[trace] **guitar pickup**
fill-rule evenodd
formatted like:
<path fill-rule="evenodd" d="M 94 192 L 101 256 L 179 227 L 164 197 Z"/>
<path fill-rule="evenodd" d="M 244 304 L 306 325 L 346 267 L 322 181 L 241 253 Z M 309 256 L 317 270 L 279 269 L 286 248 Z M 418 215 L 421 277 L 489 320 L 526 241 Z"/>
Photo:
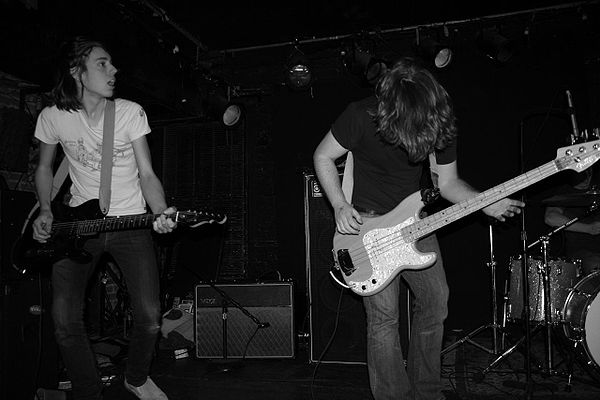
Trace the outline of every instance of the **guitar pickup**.
<path fill-rule="evenodd" d="M 356 269 L 354 265 L 347 249 L 338 250 L 335 258 L 340 269 L 343 273 L 347 276 L 351 275 Z"/>

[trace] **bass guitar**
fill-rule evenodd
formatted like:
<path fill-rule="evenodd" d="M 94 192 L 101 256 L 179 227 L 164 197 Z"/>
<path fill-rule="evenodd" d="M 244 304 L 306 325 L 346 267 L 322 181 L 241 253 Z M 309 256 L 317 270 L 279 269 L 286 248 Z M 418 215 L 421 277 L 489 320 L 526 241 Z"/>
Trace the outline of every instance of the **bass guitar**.
<path fill-rule="evenodd" d="M 146 228 L 151 227 L 154 221 L 160 214 L 147 214 L 112 217 L 106 217 L 100 210 L 98 199 L 92 199 L 76 207 L 71 207 L 55 202 L 51 203 L 54 217 L 49 238 L 46 243 L 40 243 L 32 238 L 33 230 L 32 223 L 36 216 L 31 217 L 21 235 L 13 245 L 12 250 L 12 266 L 23 274 L 30 269 L 38 269 L 43 266 L 51 264 L 63 258 L 70 258 L 81 263 L 88 262 L 92 256 L 82 248 L 85 240 L 99 233 L 104 232 Z M 167 216 L 178 224 L 194 228 L 204 224 L 212 223 L 223 224 L 228 219 L 225 215 L 201 211 L 178 211 Z"/>
<path fill-rule="evenodd" d="M 369 296 L 377 293 L 386 287 L 392 279 L 405 269 L 417 270 L 429 267 L 436 261 L 436 253 L 419 253 L 414 244 L 420 239 L 447 225 L 548 177 L 563 170 L 570 169 L 581 172 L 596 162 L 600 157 L 600 140 L 559 148 L 556 159 L 485 191 L 474 197 L 455 204 L 445 209 L 422 219 L 418 218 L 424 205 L 419 192 L 410 195 L 391 211 L 381 216 L 364 219 L 359 235 L 334 234 L 333 243 L 334 264 L 331 273 L 338 282 L 361 296 Z"/>

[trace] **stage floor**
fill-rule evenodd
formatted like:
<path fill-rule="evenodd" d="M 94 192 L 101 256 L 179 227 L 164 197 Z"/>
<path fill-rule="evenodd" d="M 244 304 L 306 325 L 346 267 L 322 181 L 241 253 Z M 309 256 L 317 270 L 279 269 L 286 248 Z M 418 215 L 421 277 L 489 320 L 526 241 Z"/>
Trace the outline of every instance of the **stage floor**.
<path fill-rule="evenodd" d="M 317 364 L 308 362 L 308 348 L 300 344 L 295 359 L 246 359 L 239 362 L 239 369 L 234 366 L 223 372 L 222 360 L 197 359 L 192 356 L 176 360 L 171 351 L 160 350 L 153 366 L 152 376 L 156 383 L 173 399 L 231 400 L 245 399 L 249 400 L 290 399 L 364 400 L 372 398 L 369 391 L 366 365 L 359 364 Z M 460 343 L 443 354 L 443 379 L 446 399 L 516 399 L 525 398 L 524 351 L 515 350 L 490 367 L 498 357 L 466 341 L 456 342 L 468 332 L 454 331 L 445 339 L 445 350 L 453 343 Z M 567 352 L 561 356 L 563 347 L 555 341 L 552 374 L 543 374 L 537 363 L 542 366 L 546 360 L 543 330 L 537 330 L 531 340 L 532 373 L 530 383 L 532 398 L 560 400 L 565 399 L 590 400 L 600 399 L 600 380 L 583 370 L 580 362 L 576 362 L 570 391 L 567 390 Z M 120 364 L 107 369 L 112 371 L 116 377 L 106 388 L 104 398 L 114 400 L 134 399 L 123 387 Z M 486 329 L 471 340 L 487 349 L 492 350 L 491 329 Z M 513 334 L 510 338 L 513 344 L 524 337 Z"/>

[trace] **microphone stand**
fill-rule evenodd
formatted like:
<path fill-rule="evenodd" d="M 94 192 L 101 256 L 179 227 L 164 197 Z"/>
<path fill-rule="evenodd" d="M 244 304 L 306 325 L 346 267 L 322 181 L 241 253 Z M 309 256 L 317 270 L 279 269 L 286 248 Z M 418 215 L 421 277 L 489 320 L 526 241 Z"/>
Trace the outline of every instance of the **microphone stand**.
<path fill-rule="evenodd" d="M 463 337 L 441 351 L 442 356 L 465 343 L 469 343 L 478 348 L 486 352 L 497 356 L 500 352 L 500 348 L 498 338 L 498 332 L 502 332 L 503 337 L 509 336 L 504 327 L 498 324 L 496 273 L 496 263 L 494 255 L 494 250 L 493 227 L 494 221 L 490 220 L 489 227 L 490 261 L 486 264 L 491 270 L 491 292 L 492 314 L 492 322 L 481 326 L 475 329 Z M 488 348 L 483 345 L 476 342 L 472 339 L 488 328 L 492 328 L 492 349 Z M 477 375 L 477 379 L 483 380 L 483 374 Z"/>
<path fill-rule="evenodd" d="M 215 359 L 211 360 L 208 369 L 212 372 L 229 372 L 243 367 L 241 361 L 228 358 L 228 305 L 232 305 L 253 321 L 257 325 L 257 329 L 270 328 L 269 322 L 262 322 L 256 317 L 219 287 L 212 281 L 208 281 L 207 284 L 221 296 L 222 314 L 222 360 Z M 217 263 L 220 267 L 222 250 L 224 242 L 224 228 L 220 238 L 219 251 L 219 255 Z M 186 266 L 184 267 L 194 274 L 203 283 L 203 278 L 195 271 Z M 245 358 L 245 354 L 242 356 Z"/>
<path fill-rule="evenodd" d="M 241 368 L 243 364 L 238 360 L 232 360 L 228 358 L 228 305 L 231 304 L 241 311 L 245 315 L 249 318 L 256 324 L 258 329 L 268 328 L 271 325 L 267 322 L 262 322 L 256 317 L 219 287 L 218 288 L 214 282 L 207 282 L 211 288 L 221 295 L 222 299 L 222 319 L 223 323 L 222 334 L 222 360 L 211 360 L 213 368 L 208 368 L 214 372 L 227 372 Z"/>
<path fill-rule="evenodd" d="M 531 377 L 531 328 L 530 313 L 528 272 L 529 268 L 528 262 L 527 241 L 527 236 L 525 226 L 525 210 L 522 211 L 521 226 L 521 240 L 522 246 L 521 257 L 521 277 L 523 292 L 522 296 L 523 300 L 523 310 L 525 334 L 525 360 L 524 364 L 526 376 L 525 385 L 525 399 L 529 400 L 533 398 L 533 388 L 534 384 Z M 522 201 L 525 202 L 525 196 L 523 193 L 522 197 Z"/>
<path fill-rule="evenodd" d="M 494 366 L 511 353 L 525 341 L 524 364 L 526 379 L 524 384 L 525 394 L 525 399 L 532 399 L 533 395 L 533 388 L 534 384 L 531 378 L 531 336 L 529 293 L 528 270 L 527 236 L 525 224 L 525 208 L 521 213 L 521 265 L 521 273 L 523 310 L 524 328 L 525 332 L 524 337 L 519 340 L 491 363 L 480 373 L 480 377 L 488 373 Z M 524 174 L 524 143 L 523 138 L 525 117 L 520 122 L 520 171 Z M 526 202 L 526 197 L 524 193 L 521 196 L 521 201 Z M 523 386 L 522 382 L 517 382 L 518 386 Z"/>
<path fill-rule="evenodd" d="M 525 209 L 523 209 L 521 215 L 521 242 L 522 246 L 521 253 L 521 276 L 523 292 L 523 303 L 525 326 L 525 360 L 524 364 L 526 376 L 525 385 L 525 399 L 532 399 L 533 395 L 533 383 L 531 377 L 531 338 L 530 315 L 529 292 L 528 269 L 527 237 L 525 219 Z M 524 142 L 523 138 L 524 128 L 523 118 L 520 122 L 520 165 L 521 173 L 524 173 L 525 166 L 524 159 Z M 525 203 L 526 197 L 523 192 L 521 200 Z"/>

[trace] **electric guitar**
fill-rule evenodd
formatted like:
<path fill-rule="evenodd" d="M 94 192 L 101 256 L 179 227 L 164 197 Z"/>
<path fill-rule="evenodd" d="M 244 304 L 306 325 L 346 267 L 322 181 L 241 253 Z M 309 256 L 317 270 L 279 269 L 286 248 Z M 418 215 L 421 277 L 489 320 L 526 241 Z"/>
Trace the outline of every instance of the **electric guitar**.
<path fill-rule="evenodd" d="M 414 245 L 418 240 L 451 223 L 565 169 L 570 169 L 581 172 L 596 162 L 600 157 L 600 140 L 559 148 L 554 160 L 481 193 L 473 198 L 458 203 L 422 219 L 418 218 L 424 205 L 419 192 L 410 195 L 391 211 L 384 215 L 372 218 L 364 218 L 359 235 L 348 235 L 335 232 L 333 240 L 333 249 L 334 263 L 331 273 L 338 282 L 361 296 L 369 296 L 377 293 L 386 287 L 393 278 L 405 269 L 417 270 L 429 267 L 436 261 L 436 253 L 420 253 Z M 340 274 L 345 284 L 338 279 Z"/>
<path fill-rule="evenodd" d="M 160 214 L 148 214 L 112 217 L 106 217 L 100 210 L 98 199 L 92 199 L 76 207 L 70 207 L 56 202 L 52 202 L 52 207 L 54 218 L 50 233 L 51 237 L 44 243 L 38 242 L 32 238 L 33 230 L 32 223 L 35 219 L 35 215 L 28 221 L 20 238 L 12 246 L 12 265 L 23 274 L 30 269 L 38 269 L 43 266 L 51 264 L 63 258 L 70 258 L 83 264 L 91 259 L 91 255 L 82 248 L 85 240 L 101 232 L 148 228 Z M 225 215 L 200 211 L 178 211 L 167 217 L 180 224 L 194 228 L 204 224 L 211 223 L 223 224 L 228 219 Z"/>

